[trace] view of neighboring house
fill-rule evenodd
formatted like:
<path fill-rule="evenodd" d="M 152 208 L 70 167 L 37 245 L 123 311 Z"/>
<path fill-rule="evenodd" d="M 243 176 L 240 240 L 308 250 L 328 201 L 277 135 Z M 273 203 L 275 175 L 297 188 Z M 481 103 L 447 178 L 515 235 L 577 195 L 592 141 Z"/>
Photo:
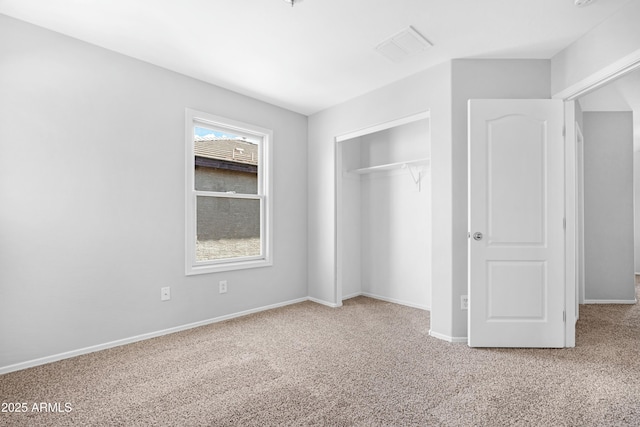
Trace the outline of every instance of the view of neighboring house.
<path fill-rule="evenodd" d="M 252 256 L 260 254 L 260 204 L 258 200 L 224 197 L 199 197 L 197 207 L 197 236 L 196 259 L 201 261 L 230 258 L 241 256 Z M 236 194 L 257 194 L 258 180 L 258 145 L 241 139 L 210 137 L 195 138 L 195 182 L 196 190 Z"/>

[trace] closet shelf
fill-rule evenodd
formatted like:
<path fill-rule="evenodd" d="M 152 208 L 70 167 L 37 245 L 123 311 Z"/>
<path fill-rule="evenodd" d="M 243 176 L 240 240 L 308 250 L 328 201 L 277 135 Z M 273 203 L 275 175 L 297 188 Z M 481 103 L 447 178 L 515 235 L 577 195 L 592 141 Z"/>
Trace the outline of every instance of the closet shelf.
<path fill-rule="evenodd" d="M 429 165 L 430 158 L 420 158 L 422 159 L 417 159 L 400 162 L 396 162 L 392 163 L 373 166 L 351 170 L 348 172 L 358 174 L 367 174 L 382 171 L 404 168 L 408 166 L 422 166 Z"/>

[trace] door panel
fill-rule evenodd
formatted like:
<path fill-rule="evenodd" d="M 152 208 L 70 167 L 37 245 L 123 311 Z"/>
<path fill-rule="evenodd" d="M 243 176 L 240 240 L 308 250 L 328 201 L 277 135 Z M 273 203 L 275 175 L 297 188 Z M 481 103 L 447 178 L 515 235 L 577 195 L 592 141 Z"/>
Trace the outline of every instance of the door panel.
<path fill-rule="evenodd" d="M 482 238 L 470 238 L 469 246 L 469 346 L 477 347 L 564 347 L 564 169 L 563 106 L 560 100 L 470 100 L 469 105 L 469 222 L 471 234 L 482 233 Z"/>
<path fill-rule="evenodd" d="M 488 182 L 488 218 L 489 222 L 488 235 L 491 240 L 487 243 L 492 246 L 505 245 L 544 245 L 545 229 L 545 203 L 544 168 L 545 141 L 535 137 L 544 131 L 544 124 L 521 116 L 509 115 L 486 123 L 487 128 Z"/>
<path fill-rule="evenodd" d="M 525 321 L 535 321 L 544 320 L 546 313 L 545 298 L 547 285 L 546 276 L 546 262 L 534 261 L 487 261 L 488 272 L 487 287 L 487 321 L 494 321 L 516 320 Z"/>

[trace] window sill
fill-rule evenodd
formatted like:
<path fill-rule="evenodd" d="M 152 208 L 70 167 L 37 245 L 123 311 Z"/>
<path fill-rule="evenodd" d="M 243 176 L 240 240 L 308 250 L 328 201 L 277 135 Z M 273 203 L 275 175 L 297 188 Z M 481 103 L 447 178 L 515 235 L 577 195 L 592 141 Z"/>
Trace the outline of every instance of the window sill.
<path fill-rule="evenodd" d="M 257 260 L 238 261 L 234 262 L 233 261 L 216 264 L 200 264 L 191 266 L 187 266 L 186 274 L 187 276 L 203 274 L 207 274 L 226 271 L 240 270 L 254 268 L 268 267 L 273 265 L 272 261 L 267 259 L 259 259 Z"/>

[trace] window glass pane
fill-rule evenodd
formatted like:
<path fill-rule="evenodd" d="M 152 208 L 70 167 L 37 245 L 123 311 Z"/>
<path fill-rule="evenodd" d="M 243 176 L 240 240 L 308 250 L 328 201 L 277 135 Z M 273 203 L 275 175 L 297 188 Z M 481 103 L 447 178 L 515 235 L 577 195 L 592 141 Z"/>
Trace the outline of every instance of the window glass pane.
<path fill-rule="evenodd" d="M 260 228 L 260 199 L 246 199 L 222 197 L 215 197 L 197 196 L 196 261 L 207 261 L 242 257 L 257 256 L 261 255 Z"/>
<path fill-rule="evenodd" d="M 195 173 L 195 191 L 234 192 L 240 194 L 258 194 L 259 145 L 257 141 L 244 136 L 240 136 L 227 132 L 220 131 L 194 125 Z"/>

